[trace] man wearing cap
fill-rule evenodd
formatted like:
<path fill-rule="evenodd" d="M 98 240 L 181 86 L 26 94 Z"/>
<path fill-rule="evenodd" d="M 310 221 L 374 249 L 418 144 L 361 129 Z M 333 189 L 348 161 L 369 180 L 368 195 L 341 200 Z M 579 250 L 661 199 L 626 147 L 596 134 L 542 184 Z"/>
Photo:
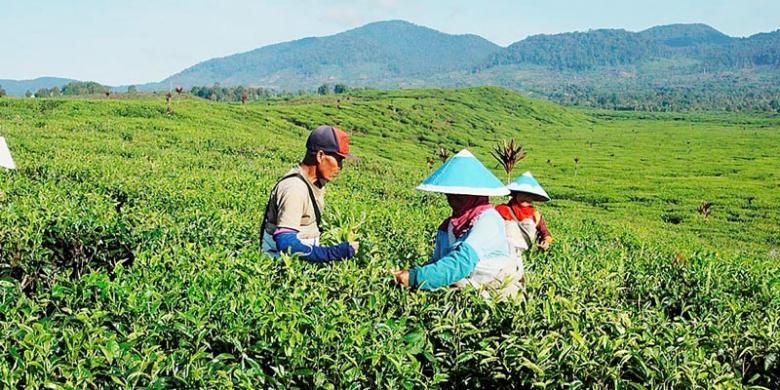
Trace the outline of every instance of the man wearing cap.
<path fill-rule="evenodd" d="M 302 162 L 288 172 L 277 182 L 270 195 L 261 230 L 261 243 L 263 251 L 275 257 L 282 253 L 297 254 L 303 260 L 319 263 L 351 258 L 356 254 L 359 246 L 357 242 L 345 242 L 332 246 L 319 246 L 321 223 L 321 211 L 324 206 L 324 186 L 338 175 L 342 168 L 343 159 L 356 159 L 349 152 L 349 142 L 348 135 L 340 129 L 331 126 L 323 125 L 313 130 L 307 140 L 306 146 L 307 150 Z"/>

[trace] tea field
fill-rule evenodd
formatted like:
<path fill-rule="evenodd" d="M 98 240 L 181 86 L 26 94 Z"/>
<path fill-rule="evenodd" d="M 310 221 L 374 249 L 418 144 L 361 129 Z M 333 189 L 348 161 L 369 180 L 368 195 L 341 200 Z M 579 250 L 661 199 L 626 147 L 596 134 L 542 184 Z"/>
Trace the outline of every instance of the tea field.
<path fill-rule="evenodd" d="M 6 137 L 19 169 L 0 172 L 0 388 L 462 388 L 511 388 L 780 387 L 780 117 L 725 113 L 667 114 L 577 110 L 527 98 L 497 87 L 454 90 L 359 91 L 347 95 L 277 99 L 240 105 L 176 96 L 168 114 L 164 98 L 0 99 L 0 135 Z M 413 190 L 432 168 L 428 162 L 436 148 L 469 149 L 501 178 L 507 177 L 488 154 L 494 143 L 514 136 L 529 152 L 513 175 L 530 169 L 555 200 L 539 206 L 555 239 L 550 252 L 532 254 L 526 264 L 529 282 L 527 297 L 508 302 L 483 299 L 473 291 L 408 292 L 392 285 L 391 271 L 423 263 L 431 251 L 435 229 L 449 211 L 443 196 Z M 325 240 L 358 239 L 362 245 L 357 259 L 318 267 L 289 257 L 273 261 L 258 250 L 258 232 L 267 197 L 275 179 L 301 159 L 308 131 L 323 122 L 348 130 L 358 162 L 347 162 L 340 178 L 327 186 Z"/>

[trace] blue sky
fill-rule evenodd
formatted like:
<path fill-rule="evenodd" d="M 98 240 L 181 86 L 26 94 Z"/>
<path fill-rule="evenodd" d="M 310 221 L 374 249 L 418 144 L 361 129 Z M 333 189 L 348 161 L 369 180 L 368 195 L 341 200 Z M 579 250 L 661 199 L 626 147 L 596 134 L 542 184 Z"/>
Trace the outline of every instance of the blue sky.
<path fill-rule="evenodd" d="M 505 46 L 532 34 L 587 30 L 594 28 L 623 28 L 634 32 L 659 24 L 704 22 L 731 36 L 743 36 L 780 29 L 780 0 L 666 0 L 644 1 L 614 0 L 567 1 L 563 0 L 483 0 L 479 1 L 441 0 L 283 1 L 279 0 L 154 0 L 115 1 L 81 0 L 0 0 L 0 24 L 3 30 L 0 41 L 0 79 L 26 79 L 41 76 L 57 76 L 96 81 L 109 85 L 130 84 L 157 81 L 203 60 L 249 50 L 269 44 L 311 36 L 330 35 L 374 21 L 401 19 L 449 33 L 473 33 Z"/>

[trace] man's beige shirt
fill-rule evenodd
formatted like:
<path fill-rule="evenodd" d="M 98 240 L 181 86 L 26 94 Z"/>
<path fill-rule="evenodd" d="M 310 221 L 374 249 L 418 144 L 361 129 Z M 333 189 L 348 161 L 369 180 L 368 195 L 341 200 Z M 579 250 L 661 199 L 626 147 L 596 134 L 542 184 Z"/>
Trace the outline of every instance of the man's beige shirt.
<path fill-rule="evenodd" d="M 297 230 L 299 239 L 316 239 L 320 235 L 314 210 L 307 187 L 311 188 L 321 212 L 324 207 L 324 189 L 314 186 L 310 182 L 301 180 L 297 177 L 293 176 L 279 182 L 275 190 L 270 197 L 270 205 L 266 221 L 266 232 L 272 234 L 278 228 L 287 228 Z M 285 176 L 296 173 L 302 174 L 299 167 L 295 167 L 284 175 Z"/>

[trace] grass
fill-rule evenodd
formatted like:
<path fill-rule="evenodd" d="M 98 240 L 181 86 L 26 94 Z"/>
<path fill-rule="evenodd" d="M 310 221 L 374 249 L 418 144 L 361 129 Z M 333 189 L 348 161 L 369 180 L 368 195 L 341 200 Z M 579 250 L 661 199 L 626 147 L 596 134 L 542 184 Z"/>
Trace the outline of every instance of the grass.
<path fill-rule="evenodd" d="M 740 114 L 654 114 L 572 110 L 493 87 L 456 90 L 364 91 L 347 96 L 303 97 L 246 104 L 216 104 L 189 98 L 175 99 L 170 115 L 163 99 L 0 99 L 0 133 L 7 138 L 19 170 L 0 174 L 0 377 L 3 387 L 476 387 L 702 387 L 777 386 L 780 382 L 780 268 L 778 258 L 780 122 L 776 117 Z M 448 212 L 444 198 L 412 189 L 428 174 L 432 150 L 468 148 L 501 178 L 502 169 L 489 155 L 495 143 L 513 136 L 528 152 L 514 172 L 531 171 L 555 200 L 540 207 L 556 240 L 550 253 L 530 256 L 528 300 L 515 303 L 486 302 L 471 291 L 411 293 L 390 286 L 391 271 L 425 262 L 435 229 Z M 258 230 L 267 195 L 275 179 L 300 159 L 307 131 L 325 122 L 350 131 L 359 162 L 348 163 L 341 177 L 328 186 L 325 239 L 349 236 L 362 240 L 357 260 L 318 267 L 294 259 L 270 260 L 258 251 Z M 707 218 L 697 210 L 704 202 L 712 204 Z"/>

